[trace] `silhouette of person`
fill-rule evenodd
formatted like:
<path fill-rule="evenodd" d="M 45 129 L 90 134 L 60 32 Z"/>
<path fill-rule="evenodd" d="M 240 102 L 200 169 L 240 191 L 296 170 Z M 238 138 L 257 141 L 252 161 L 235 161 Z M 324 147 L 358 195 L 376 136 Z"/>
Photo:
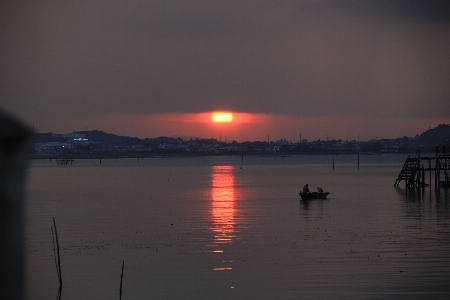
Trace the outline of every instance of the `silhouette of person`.
<path fill-rule="evenodd" d="M 303 188 L 303 193 L 310 193 L 310 191 L 307 183 Z"/>

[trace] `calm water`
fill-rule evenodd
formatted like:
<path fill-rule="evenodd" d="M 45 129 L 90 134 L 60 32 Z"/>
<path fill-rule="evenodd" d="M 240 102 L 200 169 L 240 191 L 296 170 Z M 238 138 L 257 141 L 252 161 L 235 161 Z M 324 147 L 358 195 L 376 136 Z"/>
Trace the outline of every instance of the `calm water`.
<path fill-rule="evenodd" d="M 51 228 L 53 216 L 56 220 L 60 244 L 63 285 L 61 299 L 118 299 L 122 261 L 125 261 L 122 299 L 415 299 L 448 299 L 450 295 L 450 190 L 429 188 L 416 192 L 392 187 L 406 157 L 400 155 L 370 156 L 361 156 L 359 171 L 356 156 L 334 156 L 336 170 L 332 170 L 332 156 L 266 157 L 225 157 L 167 158 L 103 160 L 76 160 L 74 165 L 58 166 L 55 161 L 32 161 L 29 170 L 27 206 L 27 253 L 28 263 L 27 282 L 29 299 L 56 299 L 59 284 L 54 260 Z M 298 192 L 306 182 L 313 190 L 318 186 L 331 193 L 327 200 L 299 201 Z"/>

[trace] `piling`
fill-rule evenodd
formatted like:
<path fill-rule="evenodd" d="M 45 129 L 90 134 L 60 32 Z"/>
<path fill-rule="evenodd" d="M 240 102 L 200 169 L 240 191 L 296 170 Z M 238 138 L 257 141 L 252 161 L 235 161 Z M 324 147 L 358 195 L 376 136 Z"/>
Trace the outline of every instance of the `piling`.
<path fill-rule="evenodd" d="M 425 173 L 423 163 L 422 165 L 422 169 L 421 167 L 422 171 L 421 169 L 422 173 L 422 186 L 425 186 Z"/>
<path fill-rule="evenodd" d="M 429 174 L 429 185 L 431 188 L 431 172 Z M 429 161 L 429 169 L 431 170 L 431 162 L 429 159 L 428 163 Z"/>

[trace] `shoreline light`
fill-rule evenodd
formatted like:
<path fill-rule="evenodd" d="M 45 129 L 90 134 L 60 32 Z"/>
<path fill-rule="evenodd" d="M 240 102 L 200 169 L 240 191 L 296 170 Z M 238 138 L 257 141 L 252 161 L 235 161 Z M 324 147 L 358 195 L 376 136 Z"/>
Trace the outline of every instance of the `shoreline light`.
<path fill-rule="evenodd" d="M 228 112 L 214 112 L 212 115 L 212 121 L 215 122 L 231 122 L 233 121 L 233 117 L 232 113 Z"/>

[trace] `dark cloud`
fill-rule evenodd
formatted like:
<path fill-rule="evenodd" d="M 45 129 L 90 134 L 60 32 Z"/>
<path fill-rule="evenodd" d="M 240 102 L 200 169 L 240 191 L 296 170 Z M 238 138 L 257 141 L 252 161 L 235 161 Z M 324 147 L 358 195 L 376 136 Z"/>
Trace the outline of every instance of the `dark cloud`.
<path fill-rule="evenodd" d="M 155 38 L 173 38 L 212 39 L 224 35 L 236 34 L 238 27 L 238 22 L 240 2 L 234 1 L 225 2 L 217 1 L 200 0 L 198 1 L 162 1 L 144 2 L 140 1 L 132 3 L 111 2 L 109 6 L 103 11 L 108 22 L 113 30 L 131 32 L 134 34 L 142 33 Z"/>

